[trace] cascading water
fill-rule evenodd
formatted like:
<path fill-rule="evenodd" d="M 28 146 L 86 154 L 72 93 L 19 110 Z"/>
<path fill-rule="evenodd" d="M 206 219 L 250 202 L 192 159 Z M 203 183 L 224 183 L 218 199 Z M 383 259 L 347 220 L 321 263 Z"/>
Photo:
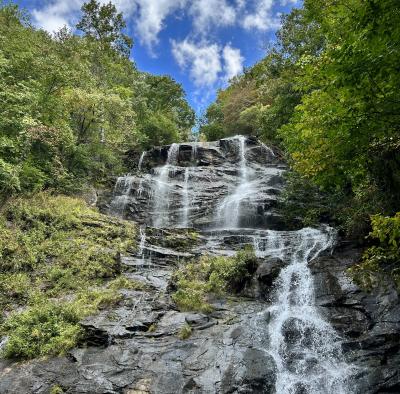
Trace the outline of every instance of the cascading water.
<path fill-rule="evenodd" d="M 240 179 L 233 192 L 228 194 L 219 206 L 217 214 L 219 224 L 224 228 L 238 228 L 241 214 L 241 203 L 246 199 L 251 197 L 254 192 L 252 183 L 249 179 L 249 170 L 247 166 L 246 155 L 246 137 L 242 136 L 237 136 L 232 138 L 237 141 L 239 154 L 239 167 Z"/>
<path fill-rule="evenodd" d="M 260 322 L 263 326 L 268 319 L 267 333 L 269 338 L 267 351 L 273 356 L 277 369 L 276 394 L 317 393 L 334 393 L 343 394 L 348 393 L 347 385 L 351 374 L 352 368 L 343 361 L 340 338 L 330 324 L 321 317 L 315 305 L 313 277 L 307 263 L 314 259 L 323 251 L 332 248 L 335 236 L 332 229 L 320 230 L 307 228 L 294 232 L 286 232 L 268 231 L 265 237 L 255 237 L 254 243 L 257 255 L 261 257 L 277 257 L 289 263 L 286 267 L 281 269 L 279 276 L 275 283 L 275 302 L 262 314 Z"/>
<path fill-rule="evenodd" d="M 185 170 L 184 176 L 184 180 L 182 194 L 183 198 L 182 199 L 182 212 L 181 227 L 186 228 L 188 227 L 188 221 L 190 208 L 189 187 L 189 183 L 190 171 L 189 167 L 186 167 Z"/>
<path fill-rule="evenodd" d="M 144 251 L 146 244 L 146 228 L 145 226 L 141 226 L 139 232 L 140 230 L 140 240 L 138 254 L 142 262 L 142 266 L 144 263 Z"/>
<path fill-rule="evenodd" d="M 167 225 L 169 214 L 168 210 L 169 204 L 169 191 L 171 187 L 169 180 L 169 174 L 171 170 L 173 170 L 178 158 L 179 150 L 179 144 L 174 143 L 169 148 L 166 162 L 164 166 L 155 170 L 156 174 L 154 192 L 153 196 L 154 200 L 153 217 L 153 223 L 154 227 L 162 227 Z"/>
<path fill-rule="evenodd" d="M 237 147 L 237 178 L 232 177 L 235 171 L 230 171 L 227 179 L 238 179 L 229 194 L 224 196 L 214 212 L 211 228 L 219 227 L 211 234 L 202 233 L 207 240 L 207 248 L 217 253 L 232 255 L 235 251 L 226 249 L 225 238 L 230 236 L 231 242 L 253 243 L 257 257 L 268 263 L 269 257 L 281 258 L 283 267 L 274 285 L 273 303 L 254 319 L 253 324 L 257 333 L 255 341 L 274 359 L 277 372 L 275 388 L 277 394 L 306 394 L 329 393 L 348 394 L 347 384 L 353 368 L 345 363 L 341 348 L 341 340 L 328 321 L 324 320 L 315 304 L 314 283 L 308 263 L 322 252 L 331 248 L 335 238 L 333 230 L 328 228 L 319 230 L 307 228 L 297 231 L 281 231 L 246 228 L 240 228 L 248 211 L 248 204 L 253 198 L 257 202 L 260 181 L 266 191 L 260 194 L 266 198 L 271 195 L 269 189 L 280 175 L 282 170 L 277 166 L 260 167 L 257 163 L 249 162 L 254 153 L 247 158 L 247 152 L 253 148 L 245 146 L 247 139 L 241 136 L 230 138 Z M 195 190 L 196 181 L 204 170 L 200 169 L 195 172 L 193 167 L 177 168 L 180 144 L 171 144 L 165 165 L 154 170 L 154 175 L 148 174 L 140 177 L 139 189 L 135 195 L 141 196 L 144 179 L 146 187 L 150 187 L 148 194 L 153 196 L 152 224 L 156 227 L 181 227 L 186 228 L 190 225 L 195 225 L 192 206 L 197 200 L 192 197 L 202 190 Z M 115 197 L 111 205 L 115 212 L 123 212 L 134 183 L 133 177 L 127 176 L 118 179 L 115 189 Z M 145 228 L 141 227 L 140 234 L 139 257 L 143 260 L 146 238 Z M 270 147 L 259 145 L 267 154 L 267 160 L 278 160 Z M 195 144 L 190 155 L 190 164 L 197 160 Z M 138 165 L 140 170 L 145 153 L 144 151 Z M 210 207 L 216 207 L 212 198 L 206 204 L 211 202 Z M 175 211 L 169 208 L 172 203 Z"/>
<path fill-rule="evenodd" d="M 349 382 L 355 368 L 347 364 L 341 350 L 342 340 L 316 305 L 315 294 L 319 281 L 315 285 L 308 263 L 334 244 L 335 232 L 329 228 L 280 231 L 287 223 L 278 220 L 282 212 L 275 208 L 284 187 L 282 174 L 286 167 L 278 155 L 252 138 L 239 137 L 201 144 L 196 154 L 195 146 L 173 144 L 169 148 L 165 164 L 145 174 L 118 178 L 112 204 L 117 210 L 129 203 L 129 217 L 141 223 L 138 253 L 124 261 L 128 278 L 142 281 L 147 287 L 138 298 L 134 289 L 134 302 L 121 305 L 120 322 L 109 323 L 105 314 L 100 320 L 101 329 L 117 328 L 118 341 L 109 344 L 105 358 L 115 357 L 106 369 L 117 367 L 120 375 L 120 362 L 124 363 L 124 370 L 132 383 L 129 387 L 115 386 L 112 392 L 127 389 L 160 392 L 177 393 L 192 391 L 208 393 L 247 392 L 289 394 L 348 394 L 353 391 Z M 218 312 L 208 315 L 180 312 L 173 306 L 169 291 L 174 267 L 185 261 L 196 261 L 197 257 L 204 254 L 233 256 L 247 244 L 253 244 L 259 263 L 251 280 L 245 282 L 240 302 L 225 302 L 217 296 L 209 299 Z M 165 147 L 147 151 L 146 167 L 165 158 Z M 178 343 L 176 337 L 183 324 L 193 324 L 192 337 Z M 190 226 L 198 233 L 173 228 Z M 104 379 L 107 383 L 102 392 L 110 391 L 110 380 Z M 122 348 L 129 357 L 118 358 Z M 92 375 L 100 382 L 98 368 Z M 165 228 L 146 229 L 145 224 Z M 91 369 L 93 362 L 86 357 Z M 143 154 L 137 168 L 142 166 Z M 102 372 L 104 366 L 96 362 Z M 276 279 L 280 262 L 282 266 Z M 265 290 L 265 297 L 258 297 Z"/>
<path fill-rule="evenodd" d="M 114 195 L 113 199 L 110 204 L 110 213 L 116 216 L 122 217 L 124 213 L 127 204 L 128 204 L 130 195 L 133 187 L 134 177 L 128 174 L 127 176 L 118 177 L 115 185 L 113 195 Z"/>
<path fill-rule="evenodd" d="M 145 157 L 147 152 L 145 151 L 143 151 L 139 159 L 138 166 L 138 170 L 141 171 L 142 169 L 142 167 L 143 161 Z"/>

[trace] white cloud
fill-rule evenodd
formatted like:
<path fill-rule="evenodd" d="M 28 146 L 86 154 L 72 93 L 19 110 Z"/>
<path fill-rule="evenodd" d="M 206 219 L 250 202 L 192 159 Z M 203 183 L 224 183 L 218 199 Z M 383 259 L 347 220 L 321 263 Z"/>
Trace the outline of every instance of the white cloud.
<path fill-rule="evenodd" d="M 141 42 L 151 49 L 153 45 L 158 42 L 158 35 L 164 27 L 164 21 L 167 16 L 177 10 L 182 8 L 186 4 L 186 0 L 133 0 L 132 2 L 136 4 L 137 22 L 135 23 L 137 31 L 140 37 Z"/>
<path fill-rule="evenodd" d="M 72 20 L 74 15 L 80 8 L 83 2 L 84 1 L 78 0 L 74 0 L 66 1 L 58 0 L 49 4 L 45 7 L 41 9 L 34 9 L 32 13 L 34 20 L 38 26 L 50 32 L 57 31 L 65 25 L 71 27 Z"/>
<path fill-rule="evenodd" d="M 193 17 L 193 24 L 196 30 L 200 33 L 206 33 L 211 26 L 223 26 L 234 25 L 236 18 L 236 12 L 235 8 L 227 4 L 226 0 L 197 0 L 192 2 L 189 12 Z"/>
<path fill-rule="evenodd" d="M 189 69 L 189 73 L 193 81 L 196 86 L 211 86 L 217 81 L 218 75 L 222 69 L 220 58 L 220 48 L 217 44 L 195 43 L 185 39 L 184 41 L 178 42 L 172 39 L 172 52 L 179 66 L 183 69 Z"/>
<path fill-rule="evenodd" d="M 198 87 L 210 87 L 216 84 L 225 82 L 236 75 L 242 72 L 244 59 L 241 55 L 240 49 L 227 45 L 223 48 L 215 43 L 210 43 L 202 42 L 196 43 L 187 39 L 180 42 L 173 40 L 171 41 L 172 47 L 172 53 L 175 59 L 182 70 L 188 70 L 193 83 Z"/>
<path fill-rule="evenodd" d="M 228 80 L 239 74 L 243 71 L 243 63 L 244 59 L 241 55 L 240 49 L 231 47 L 230 45 L 226 45 L 223 50 L 222 55 L 224 61 L 225 77 Z"/>
<path fill-rule="evenodd" d="M 85 0 L 54 0 L 40 9 L 33 9 L 32 14 L 36 25 L 51 33 L 57 31 L 64 26 L 67 26 L 71 28 L 75 25 L 79 18 L 79 12 Z M 119 12 L 123 12 L 125 16 L 129 16 L 135 8 L 135 3 L 129 0 L 114 0 L 113 2 L 116 6 Z M 104 4 L 110 2 L 107 0 L 100 0 L 100 3 Z"/>
<path fill-rule="evenodd" d="M 246 14 L 242 22 L 243 27 L 248 30 L 252 29 L 256 29 L 264 31 L 270 29 L 278 28 L 280 24 L 279 19 L 273 15 L 273 11 L 272 8 L 274 4 L 274 0 L 256 0 L 254 7 L 254 12 Z"/>

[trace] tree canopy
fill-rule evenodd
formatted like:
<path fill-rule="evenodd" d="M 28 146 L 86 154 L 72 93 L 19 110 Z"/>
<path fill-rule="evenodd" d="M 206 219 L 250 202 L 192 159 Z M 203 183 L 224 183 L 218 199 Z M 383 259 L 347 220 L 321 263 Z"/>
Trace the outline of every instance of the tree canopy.
<path fill-rule="evenodd" d="M 124 172 L 123 158 L 126 151 L 133 148 L 142 149 L 150 145 L 165 144 L 187 138 L 194 123 L 194 112 L 187 103 L 182 87 L 168 76 L 155 76 L 139 71 L 128 56 L 132 41 L 122 33 L 125 25 L 122 17 L 111 3 L 103 5 L 93 0 L 82 6 L 83 15 L 78 27 L 84 32 L 83 36 L 74 34 L 65 27 L 53 36 L 32 26 L 27 16 L 14 5 L 2 5 L 0 9 L 0 197 L 5 197 L 17 192 L 29 192 L 48 188 L 66 192 L 78 190 L 84 182 L 104 182 L 108 175 Z"/>
<path fill-rule="evenodd" d="M 382 213 L 392 214 L 397 210 L 400 197 L 400 71 L 399 66 L 400 52 L 400 9 L 397 0 L 305 0 L 302 8 L 296 9 L 282 18 L 282 25 L 277 35 L 277 42 L 260 62 L 232 81 L 228 88 L 219 92 L 216 102 L 208 108 L 201 132 L 208 138 L 213 138 L 241 133 L 252 133 L 271 143 L 280 145 L 287 152 L 289 161 L 300 176 L 309 179 L 321 189 L 343 202 L 344 215 L 354 224 L 367 223 L 368 214 Z"/>

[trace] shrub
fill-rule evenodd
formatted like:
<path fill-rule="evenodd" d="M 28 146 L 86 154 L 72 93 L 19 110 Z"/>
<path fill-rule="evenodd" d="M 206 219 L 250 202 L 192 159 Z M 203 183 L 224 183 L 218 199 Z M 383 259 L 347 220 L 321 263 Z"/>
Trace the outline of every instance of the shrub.
<path fill-rule="evenodd" d="M 9 336 L 4 349 L 4 355 L 7 357 L 22 358 L 32 358 L 50 354 L 54 355 L 63 354 L 77 343 L 78 338 L 81 334 L 81 330 L 78 324 L 79 318 L 78 314 L 68 305 L 58 305 L 54 303 L 38 305 L 30 308 L 21 313 L 16 313 L 10 316 L 2 327 L 2 331 Z"/>
<path fill-rule="evenodd" d="M 251 247 L 247 247 L 243 250 L 238 252 L 235 257 L 213 256 L 202 256 L 198 262 L 192 262 L 184 265 L 177 270 L 172 277 L 176 285 L 176 292 L 171 296 L 180 309 L 185 311 L 195 310 L 207 313 L 212 311 L 212 307 L 207 300 L 207 294 L 212 294 L 220 296 L 230 292 L 237 293 L 241 291 L 256 269 L 257 261 L 254 251 Z"/>
<path fill-rule="evenodd" d="M 121 297 L 117 290 L 121 288 L 130 288 L 143 289 L 142 285 L 119 276 L 120 270 L 119 254 L 136 246 L 134 242 L 136 231 L 132 223 L 105 216 L 90 208 L 80 199 L 41 193 L 32 196 L 29 200 L 21 198 L 10 201 L 3 209 L 3 214 L 0 218 L 0 305 L 9 309 L 17 305 L 25 307 L 24 311 L 10 315 L 2 314 L 6 319 L 1 329 L 2 333 L 10 337 L 4 352 L 7 357 L 31 358 L 48 354 L 63 354 L 77 343 L 80 335 L 79 320 L 84 317 L 119 301 Z"/>
<path fill-rule="evenodd" d="M 355 282 L 361 287 L 367 290 L 371 290 L 375 287 L 389 280 L 393 280 L 399 292 L 400 290 L 400 211 L 394 217 L 386 217 L 379 215 L 373 215 L 371 218 L 372 231 L 370 232 L 369 237 L 376 241 L 378 240 L 380 244 L 369 247 L 364 253 L 361 262 L 347 270 Z"/>
<path fill-rule="evenodd" d="M 31 299 L 31 306 L 22 312 L 15 312 L 8 317 L 1 327 L 1 334 L 9 336 L 3 351 L 3 355 L 9 358 L 28 359 L 48 355 L 62 355 L 72 348 L 77 345 L 82 335 L 82 331 L 79 321 L 83 318 L 94 313 L 99 309 L 112 305 L 119 301 L 121 296 L 114 291 L 97 289 L 98 290 L 88 290 L 77 294 L 74 300 L 69 302 L 61 301 L 49 301 L 44 296 L 37 295 Z"/>
<path fill-rule="evenodd" d="M 189 324 L 185 323 L 181 328 L 179 332 L 179 338 L 183 340 L 187 339 L 191 336 L 192 332 L 192 328 Z"/>

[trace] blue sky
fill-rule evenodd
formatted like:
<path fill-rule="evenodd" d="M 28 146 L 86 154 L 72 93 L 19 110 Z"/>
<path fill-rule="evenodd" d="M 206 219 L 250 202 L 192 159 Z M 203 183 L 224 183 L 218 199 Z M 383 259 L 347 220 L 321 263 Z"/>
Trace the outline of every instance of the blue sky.
<path fill-rule="evenodd" d="M 275 40 L 275 33 L 279 26 L 281 14 L 289 11 L 292 7 L 300 5 L 301 0 L 114 0 L 113 2 L 126 18 L 128 34 L 134 38 L 134 46 L 131 57 L 141 70 L 157 74 L 169 74 L 185 88 L 189 102 L 199 115 L 215 97 L 216 91 L 226 85 L 229 78 L 241 73 L 244 67 L 249 67 L 262 58 L 265 53 L 265 48 Z M 52 32 L 65 25 L 73 28 L 80 16 L 80 8 L 85 0 L 13 0 L 29 11 L 36 26 Z"/>

